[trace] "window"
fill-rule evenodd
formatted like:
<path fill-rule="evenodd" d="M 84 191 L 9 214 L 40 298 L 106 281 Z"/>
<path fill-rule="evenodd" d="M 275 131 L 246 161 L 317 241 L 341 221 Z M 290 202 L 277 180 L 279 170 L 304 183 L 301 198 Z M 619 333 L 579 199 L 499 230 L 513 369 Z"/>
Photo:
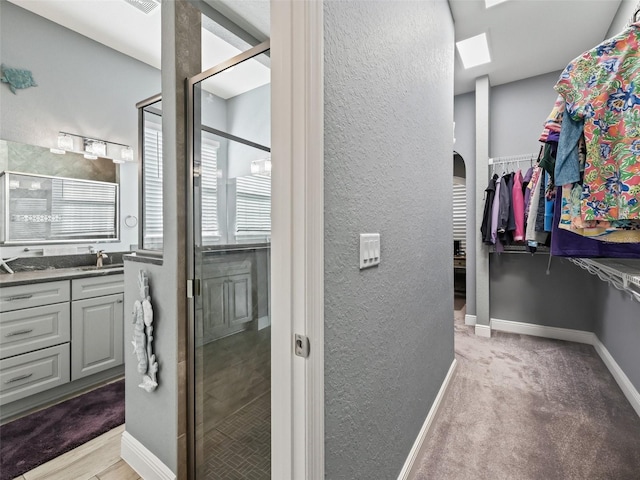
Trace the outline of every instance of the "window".
<path fill-rule="evenodd" d="M 271 230 L 271 177 L 264 175 L 250 175 L 236 178 L 236 233 L 239 235 L 269 235 Z"/>
<path fill-rule="evenodd" d="M 143 227 L 142 249 L 162 249 L 163 237 L 163 222 L 162 189 L 163 185 L 162 168 L 162 141 L 161 120 L 159 116 L 154 118 L 145 118 L 144 130 L 143 161 L 142 169 L 143 173 Z M 147 117 L 147 111 L 144 116 Z"/>
<path fill-rule="evenodd" d="M 203 131 L 201 146 L 201 224 L 202 240 L 204 245 L 210 244 L 216 241 L 219 237 L 218 214 L 217 183 L 218 179 L 217 162 L 217 151 L 220 145 L 219 143 L 209 138 L 209 134 Z"/>
<path fill-rule="evenodd" d="M 157 250 L 162 249 L 163 239 L 163 218 L 162 191 L 163 185 L 162 162 L 162 137 L 161 124 L 158 116 L 145 120 L 143 155 L 143 189 L 144 194 L 143 205 L 143 249 Z M 201 192 L 202 220 L 201 224 L 203 241 L 206 244 L 216 240 L 218 235 L 217 204 L 217 151 L 220 144 L 208 138 L 203 134 L 201 149 L 201 171 L 202 185 Z"/>
<path fill-rule="evenodd" d="M 454 177 L 453 190 L 453 240 L 460 240 L 462 250 L 466 252 L 466 188 L 465 184 L 459 182 L 464 182 L 464 179 L 459 179 Z"/>
<path fill-rule="evenodd" d="M 75 238 L 79 239 L 90 238 L 117 238 L 117 202 L 118 194 L 116 185 L 98 182 L 83 182 L 69 179 L 53 178 L 51 182 L 51 213 L 53 217 L 60 219 L 51 223 L 51 238 Z"/>

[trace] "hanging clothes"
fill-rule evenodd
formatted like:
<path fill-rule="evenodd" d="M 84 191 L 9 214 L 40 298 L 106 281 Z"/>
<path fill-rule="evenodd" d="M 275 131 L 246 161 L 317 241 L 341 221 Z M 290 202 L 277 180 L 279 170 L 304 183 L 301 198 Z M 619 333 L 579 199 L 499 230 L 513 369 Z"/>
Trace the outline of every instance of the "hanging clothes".
<path fill-rule="evenodd" d="M 485 192 L 485 203 L 483 213 L 483 220 L 481 226 L 481 232 L 483 243 L 488 244 L 493 244 L 491 237 L 491 224 L 492 208 L 496 191 L 496 182 L 499 178 L 497 174 L 494 174 L 490 180 Z"/>
<path fill-rule="evenodd" d="M 583 140 L 584 120 L 577 121 L 570 114 L 563 118 L 562 125 L 562 129 L 560 134 L 555 164 L 554 177 L 555 185 L 560 186 L 580 182 L 582 178 L 580 170 L 579 153 L 579 144 L 581 137 Z"/>
<path fill-rule="evenodd" d="M 525 224 L 524 215 L 524 205 L 523 182 L 523 177 L 521 171 L 519 170 L 515 173 L 512 191 L 512 201 L 514 216 L 514 222 L 515 226 L 513 236 L 513 241 L 520 242 L 524 240 L 524 228 Z"/>
<path fill-rule="evenodd" d="M 496 250 L 501 250 L 502 244 L 501 244 L 497 233 L 498 231 L 499 215 L 500 205 L 500 197 L 501 183 L 498 179 L 496 182 L 496 191 L 492 207 L 491 224 L 491 243 L 496 246 Z"/>
<path fill-rule="evenodd" d="M 591 258 L 598 257 L 623 258 L 640 258 L 640 243 L 617 243 L 603 242 L 576 234 L 570 231 L 559 228 L 560 215 L 562 200 L 562 195 L 559 190 L 556 194 L 556 203 L 554 211 L 554 218 L 553 227 L 551 235 L 551 255 L 554 256 Z M 563 187 L 556 187 L 560 189 Z"/>
<path fill-rule="evenodd" d="M 625 31 L 575 59 L 563 71 L 555 89 L 566 101 L 566 113 L 578 121 L 584 120 L 584 134 L 587 147 L 587 161 L 585 166 L 583 194 L 581 201 L 581 213 L 584 220 L 603 220 L 640 219 L 640 133 L 638 123 L 640 112 L 640 98 L 635 89 L 640 82 L 638 65 L 640 61 L 640 23 L 634 23 Z"/>

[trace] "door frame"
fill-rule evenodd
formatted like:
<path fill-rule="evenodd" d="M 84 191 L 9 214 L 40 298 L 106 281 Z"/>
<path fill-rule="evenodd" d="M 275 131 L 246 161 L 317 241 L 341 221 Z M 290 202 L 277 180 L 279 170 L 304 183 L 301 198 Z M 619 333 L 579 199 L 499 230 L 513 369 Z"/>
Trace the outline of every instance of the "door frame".
<path fill-rule="evenodd" d="M 272 391 L 272 478 L 280 480 L 324 480 L 324 204 L 324 46 L 323 1 L 271 0 L 272 133 L 272 245 L 271 249 L 272 347 Z M 306 335 L 310 342 L 310 355 L 305 359 L 294 355 L 294 334 Z"/>

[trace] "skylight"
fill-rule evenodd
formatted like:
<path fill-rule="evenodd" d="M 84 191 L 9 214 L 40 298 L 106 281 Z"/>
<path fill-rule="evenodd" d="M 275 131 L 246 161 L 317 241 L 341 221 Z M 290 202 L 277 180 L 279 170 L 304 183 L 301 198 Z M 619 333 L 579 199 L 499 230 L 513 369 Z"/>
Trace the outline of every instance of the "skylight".
<path fill-rule="evenodd" d="M 489 51 L 486 33 L 482 33 L 482 34 L 460 41 L 456 43 L 457 48 L 464 67 L 466 69 L 485 64 L 491 62 L 491 57 Z"/>
<path fill-rule="evenodd" d="M 485 4 L 486 8 L 490 8 L 494 6 L 504 2 L 508 0 L 485 0 Z"/>

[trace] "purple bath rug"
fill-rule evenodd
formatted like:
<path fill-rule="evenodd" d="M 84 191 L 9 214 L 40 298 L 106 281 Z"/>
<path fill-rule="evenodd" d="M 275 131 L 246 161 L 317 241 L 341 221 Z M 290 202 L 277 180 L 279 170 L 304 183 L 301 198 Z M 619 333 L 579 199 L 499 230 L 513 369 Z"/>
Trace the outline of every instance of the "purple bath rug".
<path fill-rule="evenodd" d="M 10 480 L 75 448 L 104 433 L 124 423 L 125 417 L 125 399 L 124 379 L 104 386 L 40 411 L 36 412 L 0 426 L 0 480 Z"/>

